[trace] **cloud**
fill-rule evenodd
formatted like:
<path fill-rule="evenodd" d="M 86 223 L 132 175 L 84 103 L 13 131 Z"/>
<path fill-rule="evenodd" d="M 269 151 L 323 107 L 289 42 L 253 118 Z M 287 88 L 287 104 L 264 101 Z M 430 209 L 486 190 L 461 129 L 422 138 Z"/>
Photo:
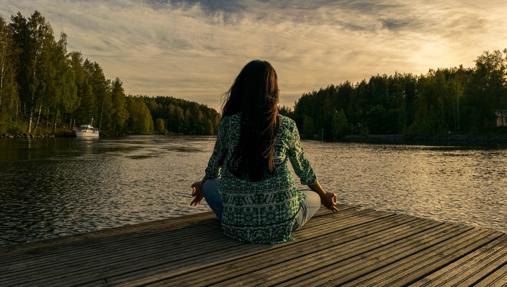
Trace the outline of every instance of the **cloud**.
<path fill-rule="evenodd" d="M 243 65 L 253 58 L 265 59 L 271 62 L 279 74 L 282 104 L 291 105 L 302 93 L 345 80 L 357 81 L 375 74 L 401 72 L 423 73 L 432 68 L 474 64 L 473 60 L 485 50 L 501 49 L 507 47 L 507 19 L 507 5 L 502 1 L 471 1 L 465 0 L 433 1 L 342 0 L 334 1 L 319 0 L 315 1 L 260 1 L 194 0 L 190 1 L 172 0 L 123 1 L 17 0 L 0 0 L 0 15 L 6 18 L 20 10 L 26 17 L 36 9 L 42 12 L 57 33 L 63 31 L 68 34 L 69 49 L 79 51 L 102 66 L 109 78 L 121 77 L 128 93 L 180 97 L 205 103 L 216 108 L 220 106 L 222 97 Z"/>

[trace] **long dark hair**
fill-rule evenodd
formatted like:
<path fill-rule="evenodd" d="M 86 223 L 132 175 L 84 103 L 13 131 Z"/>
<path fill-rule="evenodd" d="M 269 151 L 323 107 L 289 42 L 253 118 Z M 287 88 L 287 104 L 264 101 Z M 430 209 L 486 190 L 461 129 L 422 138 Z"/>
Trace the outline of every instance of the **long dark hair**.
<path fill-rule="evenodd" d="M 256 60 L 250 62 L 244 67 L 236 78 L 230 89 L 226 94 L 226 101 L 223 107 L 222 116 L 226 116 L 241 113 L 241 125 L 239 141 L 235 149 L 230 167 L 232 173 L 236 176 L 253 181 L 258 181 L 262 179 L 266 176 L 266 170 L 270 174 L 275 173 L 274 152 L 274 141 L 279 120 L 278 109 L 279 90 L 277 80 L 277 75 L 271 64 L 266 61 Z"/>

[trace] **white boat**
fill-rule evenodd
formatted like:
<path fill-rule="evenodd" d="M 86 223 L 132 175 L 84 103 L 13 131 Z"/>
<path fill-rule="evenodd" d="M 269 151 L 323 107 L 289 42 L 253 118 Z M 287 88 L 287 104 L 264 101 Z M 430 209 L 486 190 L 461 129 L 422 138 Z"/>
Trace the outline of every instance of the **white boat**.
<path fill-rule="evenodd" d="M 89 125 L 82 125 L 74 130 L 77 138 L 80 139 L 95 139 L 99 138 L 99 130 L 91 125 L 87 124 Z"/>

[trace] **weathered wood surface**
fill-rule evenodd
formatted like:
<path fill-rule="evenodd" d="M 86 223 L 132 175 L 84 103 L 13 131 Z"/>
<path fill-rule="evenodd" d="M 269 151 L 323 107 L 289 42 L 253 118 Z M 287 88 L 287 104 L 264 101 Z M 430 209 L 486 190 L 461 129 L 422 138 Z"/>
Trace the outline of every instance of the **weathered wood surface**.
<path fill-rule="evenodd" d="M 340 212 L 332 214 L 322 209 L 301 231 L 296 232 L 294 241 L 276 245 L 250 245 L 234 241 L 223 236 L 220 231 L 219 225 L 211 213 L 207 213 L 100 231 L 82 235 L 0 249 L 0 286 L 145 286 L 269 286 L 380 286 L 507 286 L 507 235 L 497 231 L 450 223 L 445 223 L 404 215 L 340 205 Z"/>

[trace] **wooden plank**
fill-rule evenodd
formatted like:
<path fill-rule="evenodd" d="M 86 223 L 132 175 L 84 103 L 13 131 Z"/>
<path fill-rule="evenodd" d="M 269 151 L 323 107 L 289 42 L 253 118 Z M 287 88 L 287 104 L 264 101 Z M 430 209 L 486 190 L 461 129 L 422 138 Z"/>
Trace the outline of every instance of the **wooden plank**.
<path fill-rule="evenodd" d="M 267 268 L 263 268 L 253 272 L 245 273 L 240 276 L 236 276 L 232 278 L 217 278 L 221 281 L 216 285 L 221 286 L 226 286 L 244 284 L 277 284 L 291 277 L 306 273 L 309 268 L 316 269 L 326 265 L 329 260 L 342 260 L 365 252 L 390 243 L 402 238 L 416 234 L 432 228 L 438 228 L 439 223 L 422 221 L 420 226 L 406 225 L 400 225 L 396 228 L 393 228 L 366 236 L 359 238 L 356 240 L 342 244 L 335 245 L 313 253 L 304 255 L 294 259 L 271 265 Z M 160 286 L 168 282 L 163 281 L 154 286 Z M 168 281 L 178 283 L 178 278 L 174 278 L 174 281 Z M 204 269 L 203 273 L 207 274 Z"/>
<path fill-rule="evenodd" d="M 507 236 L 505 234 L 490 243 L 482 247 L 454 262 L 420 279 L 411 285 L 417 287 L 429 286 L 470 285 L 475 283 L 485 276 L 497 269 L 502 265 L 507 263 Z"/>
<path fill-rule="evenodd" d="M 50 247 L 40 249 L 34 254 L 28 250 L 25 258 L 21 255 L 17 256 L 10 261 L 9 253 L 0 254 L 0 257 L 4 257 L 4 261 L 0 263 L 0 279 L 4 276 L 5 269 L 13 271 L 17 269 L 29 271 L 32 268 L 43 268 L 46 266 L 52 266 L 57 262 L 64 264 L 75 261 L 80 261 L 87 258 L 92 258 L 98 256 L 108 256 L 118 252 L 127 254 L 130 250 L 138 248 L 147 248 L 159 244 L 172 245 L 177 246 L 188 240 L 192 240 L 196 238 L 208 237 L 218 233 L 219 225 L 215 222 L 208 222 L 208 225 L 199 225 L 194 227 L 170 231 L 162 231 L 159 233 L 151 233 L 149 237 L 139 238 L 135 234 L 118 236 L 116 241 L 107 241 L 99 244 L 95 242 L 89 246 L 83 241 L 76 246 L 73 242 L 68 246 L 58 247 L 54 249 Z"/>
<path fill-rule="evenodd" d="M 126 263 L 122 265 L 114 264 L 110 266 L 107 270 L 99 270 L 99 272 L 94 271 L 92 276 L 87 276 L 83 279 L 89 280 L 94 279 L 98 276 L 102 276 L 98 280 L 103 280 L 103 277 L 110 277 L 116 274 L 121 274 L 134 272 L 140 268 L 139 264 L 134 265 Z M 204 259 L 190 257 L 186 260 L 177 260 L 173 257 L 170 261 L 166 258 L 162 258 L 165 262 L 153 261 L 152 258 L 143 262 L 144 267 L 159 266 L 163 263 L 172 263 L 174 271 L 181 266 L 185 266 L 184 262 L 197 262 L 202 263 Z M 266 248 L 274 248 L 281 245 L 268 246 L 270 245 L 254 245 L 245 244 L 237 246 L 237 251 L 245 257 L 245 248 L 251 252 L 256 252 L 270 250 Z M 358 218 L 353 217 L 346 221 L 340 221 L 336 222 L 347 228 L 350 228 L 351 224 L 347 222 L 357 222 Z M 307 231 L 303 232 L 302 238 L 306 237 L 311 238 L 314 236 L 309 236 L 313 230 Z M 319 231 L 322 234 L 328 233 L 333 231 L 334 229 L 326 228 Z M 211 258 L 209 253 L 201 254 L 205 259 L 205 261 Z M 228 257 L 236 250 L 227 249 L 226 253 Z M 221 252 L 214 252 L 220 257 L 224 257 L 224 252 L 220 251 Z M 76 274 L 70 277 L 74 281 L 80 278 L 76 278 Z M 370 216 L 365 216 L 365 220 L 373 220 L 368 217 Z M 257 249 L 251 250 L 252 246 L 256 246 Z M 233 241 L 231 242 L 237 243 L 237 241 Z M 61 276 L 59 280 L 62 280 Z"/>
<path fill-rule="evenodd" d="M 355 206 L 353 206 L 341 204 L 337 204 L 338 213 L 343 212 L 343 211 L 352 209 L 354 210 L 358 210 L 363 209 Z M 324 216 L 327 216 L 334 213 L 322 206 L 317 212 L 314 216 L 313 218 Z"/>
<path fill-rule="evenodd" d="M 4 278 L 7 273 L 23 272 L 28 271 L 34 272 L 46 269 L 54 269 L 54 267 L 61 267 L 58 265 L 67 265 L 73 262 L 86 262 L 87 258 L 93 260 L 98 258 L 103 259 L 119 254 L 130 253 L 128 252 L 139 250 L 139 248 L 148 249 L 162 245 L 176 247 L 191 241 L 196 244 L 204 242 L 206 238 L 210 240 L 216 235 L 220 235 L 217 225 L 205 233 L 199 233 L 193 234 L 197 230 L 189 230 L 188 236 L 180 237 L 178 232 L 161 236 L 154 235 L 152 238 L 147 238 L 143 240 L 136 240 L 129 242 L 124 242 L 121 244 L 107 244 L 80 249 L 81 250 L 73 252 L 57 251 L 53 252 L 49 250 L 46 252 L 52 252 L 36 258 L 30 258 L 25 261 L 18 260 L 9 264 L 9 262 L 0 265 L 0 278 Z M 197 242 L 199 240 L 202 242 Z"/>
<path fill-rule="evenodd" d="M 177 279 L 179 286 L 182 281 L 186 281 L 181 278 L 197 279 L 188 284 L 195 285 L 200 285 L 209 284 L 209 280 L 216 277 L 220 277 L 227 273 L 227 277 L 232 277 L 242 274 L 280 262 L 284 261 L 327 248 L 333 245 L 341 244 L 361 238 L 367 235 L 386 230 L 400 224 L 408 224 L 415 220 L 398 216 L 397 220 L 383 222 L 379 222 L 380 220 L 371 221 L 362 225 L 340 230 L 337 228 L 333 233 L 303 241 L 298 238 L 294 241 L 284 245 L 278 245 L 267 254 L 263 252 L 246 256 L 227 261 L 220 261 L 212 266 L 207 266 L 206 273 L 210 276 L 199 276 L 199 278 L 194 278 L 195 269 L 189 269 Z M 149 277 L 145 277 L 135 281 L 133 285 L 138 285 L 175 277 L 174 270 L 169 270 L 164 273 L 159 273 Z M 204 266 L 196 266 L 199 270 L 203 270 Z M 164 282 L 164 284 L 172 285 L 172 282 Z M 268 255 L 270 260 L 266 261 Z M 129 282 L 127 286 L 133 283 Z"/>
<path fill-rule="evenodd" d="M 207 221 L 216 221 L 213 212 L 206 212 L 180 217 L 160 220 L 144 223 L 123 226 L 114 228 L 110 228 L 82 234 L 65 236 L 55 239 L 51 239 L 5 247 L 0 247 L 0 254 L 7 253 L 14 257 L 16 253 L 21 253 L 25 254 L 28 252 L 35 253 L 40 249 L 52 248 L 54 249 L 62 246 L 66 246 L 72 243 L 83 242 L 88 243 L 92 241 L 98 241 L 103 240 L 107 241 L 118 235 L 137 233 L 140 236 L 146 236 L 146 233 L 162 230 L 173 230 L 197 224 L 203 224 Z"/>
<path fill-rule="evenodd" d="M 118 245 L 127 243 L 129 244 L 159 236 L 163 233 L 167 235 L 168 244 L 173 237 L 180 240 L 183 235 L 180 234 L 174 235 L 175 230 L 182 232 L 187 232 L 192 237 L 199 236 L 199 232 L 215 232 L 218 226 L 218 222 L 213 218 L 204 221 L 199 217 L 192 215 L 191 220 L 198 220 L 195 224 L 182 226 L 182 223 L 188 223 L 188 220 L 172 219 L 168 219 L 163 223 L 170 227 L 161 229 L 156 232 L 149 230 L 153 224 L 148 222 L 149 228 L 139 228 L 139 231 L 133 227 L 126 226 L 127 232 L 120 232 L 109 237 L 101 238 L 97 241 L 93 240 L 88 240 L 89 237 L 100 237 L 92 235 L 88 236 L 82 235 L 78 235 L 76 239 L 65 238 L 45 241 L 39 243 L 35 243 L 35 247 L 30 247 L 31 245 L 27 244 L 13 250 L 9 250 L 2 252 L 5 256 L 0 257 L 0 264 L 5 263 L 10 265 L 16 262 L 17 259 L 25 263 L 29 260 L 30 256 L 36 260 L 45 259 L 44 255 L 54 255 L 59 256 L 58 251 L 70 256 L 78 255 L 84 253 L 89 253 L 90 249 L 107 245 L 108 251 Z M 305 228 L 330 220 L 330 212 L 326 209 L 319 210 L 320 216 L 314 218 L 305 225 Z M 363 213 L 369 210 L 362 210 L 352 207 L 342 207 L 339 212 L 341 218 L 345 218 L 348 216 L 359 213 Z M 201 216 L 205 218 L 213 214 L 207 213 Z M 97 232 L 102 234 L 102 231 Z"/>
<path fill-rule="evenodd" d="M 432 246 L 420 252 L 411 255 L 391 264 L 378 269 L 344 285 L 345 286 L 362 286 L 382 282 L 392 286 L 401 286 L 409 284 L 444 266 L 466 254 L 493 240 L 498 237 L 498 234 L 493 234 L 485 230 L 473 229 L 466 233 L 466 236 L 457 236 L 446 242 Z"/>
<path fill-rule="evenodd" d="M 0 247 L 0 254 L 6 254 L 7 256 L 0 256 L 0 264 L 5 263 L 11 264 L 17 260 L 27 261 L 29 253 L 34 258 L 40 258 L 43 254 L 49 250 L 53 253 L 58 250 L 69 254 L 82 252 L 83 248 L 89 249 L 95 246 L 100 246 L 107 244 L 111 247 L 126 240 L 143 240 L 161 232 L 165 232 L 169 233 L 175 230 L 182 229 L 195 228 L 204 229 L 210 225 L 214 226 L 216 222 L 213 213 L 207 212 L 176 218 L 172 218 L 139 224 L 130 225 L 102 230 L 77 235 L 65 236 L 60 238 L 20 244 L 7 247 Z M 361 211 L 357 207 L 338 205 L 339 213 Z M 325 208 L 321 208 L 313 218 L 323 217 L 324 218 L 329 216 L 331 212 Z"/>
<path fill-rule="evenodd" d="M 296 232 L 295 237 L 296 237 L 296 241 L 289 242 L 285 244 L 281 244 L 272 246 L 273 249 L 278 248 L 283 248 L 287 244 L 299 244 L 304 241 L 308 239 L 312 239 L 316 236 L 326 236 L 331 233 L 337 232 L 341 230 L 352 229 L 359 228 L 359 225 L 350 225 L 350 223 L 337 221 L 335 226 L 330 229 L 329 227 L 323 230 L 321 230 L 321 234 L 315 234 L 315 236 L 309 236 L 308 231 L 306 230 Z M 179 274 L 178 273 L 174 273 L 178 268 L 171 267 L 167 267 L 166 273 L 169 272 L 169 274 L 165 274 L 165 276 L 173 275 L 172 276 Z M 381 218 L 372 218 L 364 217 L 363 220 L 364 224 L 371 222 L 375 220 L 379 220 Z M 246 250 L 241 250 L 242 257 L 245 257 L 245 255 L 249 255 L 252 254 L 245 251 Z M 247 245 L 249 249 L 256 245 Z M 219 259 L 223 259 L 223 255 L 219 254 Z M 198 268 L 203 268 L 199 264 Z M 218 261 L 217 264 L 221 262 L 221 260 Z M 207 255 L 206 258 L 210 258 Z M 162 274 L 156 274 L 161 276 Z"/>
<path fill-rule="evenodd" d="M 161 262 L 153 260 L 167 260 L 168 257 L 173 261 L 179 261 L 184 258 L 191 257 L 197 255 L 202 255 L 202 250 L 213 252 L 222 251 L 235 246 L 241 245 L 241 243 L 222 237 L 218 230 L 216 234 L 220 238 L 201 238 L 202 244 L 185 244 L 175 250 L 172 246 L 160 245 L 156 248 L 139 246 L 141 251 L 135 250 L 129 253 L 125 253 L 126 250 L 119 250 L 119 254 L 107 252 L 98 257 L 94 257 L 87 261 L 83 262 L 72 257 L 72 262 L 57 262 L 50 265 L 45 269 L 39 269 L 35 272 L 32 271 L 28 276 L 23 277 L 23 282 L 27 283 L 32 282 L 49 283 L 55 281 L 62 282 L 67 279 L 77 280 L 79 278 L 94 278 L 99 275 L 102 276 L 110 275 L 104 273 L 104 269 L 124 272 L 120 269 L 126 267 L 131 269 L 133 266 L 130 262 L 134 260 L 138 261 L 146 257 L 146 263 L 155 265 Z M 352 211 L 356 215 L 344 220 L 341 222 L 350 225 L 364 217 L 370 217 L 378 212 L 368 210 Z M 321 224 L 314 227 L 322 232 L 326 231 L 326 226 Z M 8 273 L 11 279 L 16 279 L 18 274 L 12 272 Z M 325 218 L 329 224 L 336 224 L 332 217 Z M 305 235 L 312 234 L 311 229 L 306 229 Z M 194 248 L 188 252 L 181 251 L 189 248 Z M 22 269 L 18 271 L 22 273 L 27 270 Z M 115 257 L 110 260 L 106 260 L 111 256 Z M 9 278 L 1 278 L 5 281 Z M 171 254 L 177 254 L 172 257 Z"/>
<path fill-rule="evenodd" d="M 474 286 L 479 287 L 503 287 L 507 286 L 507 264 L 503 264 L 502 266 L 474 285 Z"/>
<path fill-rule="evenodd" d="M 351 278 L 347 278 L 349 282 L 343 285 L 346 286 L 361 286 L 365 284 L 376 284 L 372 282 L 380 282 L 379 280 L 393 281 L 400 278 L 405 274 L 409 272 L 410 268 L 414 269 L 414 274 L 407 275 L 407 277 L 414 276 L 423 276 L 417 273 L 421 269 L 429 267 L 424 260 L 424 258 L 449 249 L 456 250 L 463 246 L 467 241 L 484 239 L 484 236 L 489 236 L 486 234 L 477 234 L 475 229 L 468 232 L 466 240 L 461 238 L 457 242 L 455 237 L 445 242 L 439 243 L 412 254 L 398 261 L 393 262 L 389 265 L 385 265 L 378 268 L 372 272 L 359 277 L 357 276 L 350 281 Z M 411 258 L 414 257 L 414 261 L 407 261 L 406 258 Z M 394 286 L 398 286 L 398 283 L 389 283 Z M 471 231 L 473 235 L 469 235 Z"/>
<path fill-rule="evenodd" d="M 323 208 L 299 231 L 294 234 L 296 240 L 282 244 L 272 245 L 245 244 L 226 238 L 219 229 L 219 225 L 211 213 L 192 216 L 176 220 L 166 220 L 118 229 L 25 245 L 0 251 L 0 286 L 20 285 L 57 286 L 86 285 L 90 286 L 107 285 L 131 286 L 146 285 L 158 286 L 249 285 L 269 285 L 292 286 L 385 284 L 395 286 L 411 284 L 423 286 L 453 285 L 504 286 L 507 279 L 507 251 L 505 245 L 506 235 L 498 232 L 384 212 L 341 205 L 342 211 L 333 214 Z"/>
<path fill-rule="evenodd" d="M 319 283 L 323 284 L 331 279 L 337 285 L 343 283 L 349 280 L 370 272 L 373 268 L 368 265 L 381 262 L 393 256 L 403 256 L 405 252 L 409 252 L 414 248 L 424 248 L 460 235 L 471 229 L 469 228 L 452 226 L 441 224 L 434 228 L 411 234 L 407 236 L 399 236 L 388 242 L 377 242 L 371 243 L 371 247 L 351 256 L 345 258 L 339 257 L 329 258 L 331 259 L 310 266 L 305 262 L 300 273 L 282 277 L 272 278 L 280 286 L 308 286 L 310 283 L 313 287 Z"/>
<path fill-rule="evenodd" d="M 196 225 L 205 225 L 216 221 L 214 214 L 211 211 L 202 213 L 187 215 L 180 217 L 164 219 L 143 223 L 122 226 L 113 228 L 109 228 L 81 234 L 64 236 L 58 238 L 18 244 L 5 247 L 0 247 L 0 254 L 8 254 L 9 258 L 8 261 L 12 262 L 19 254 L 21 259 L 26 259 L 27 254 L 36 254 L 33 256 L 38 256 L 38 251 L 44 251 L 49 248 L 54 250 L 60 247 L 69 247 L 69 250 L 74 250 L 76 246 L 71 244 L 85 243 L 87 247 L 93 246 L 93 243 L 101 244 L 119 241 L 116 237 L 127 234 L 140 239 L 150 237 L 152 232 L 169 231 L 190 227 L 196 227 Z M 338 207 L 340 213 L 350 210 L 356 211 L 361 209 L 357 207 L 339 204 Z M 326 217 L 332 213 L 322 206 L 318 211 L 314 217 Z M 7 261 L 5 256 L 0 257 L 0 263 Z"/>
<path fill-rule="evenodd" d="M 103 256 L 97 255 L 90 258 L 83 257 L 80 261 L 73 258 L 66 258 L 65 262 L 57 259 L 49 264 L 39 268 L 31 269 L 30 275 L 23 278 L 24 282 L 29 282 L 32 280 L 40 280 L 44 278 L 49 278 L 51 279 L 61 273 L 65 273 L 70 275 L 76 272 L 82 272 L 87 271 L 87 267 L 93 269 L 99 269 L 110 264 L 135 262 L 136 259 L 142 260 L 144 258 L 148 258 L 151 256 L 167 256 L 176 260 L 182 257 L 200 253 L 196 250 L 191 250 L 192 254 L 183 252 L 190 247 L 190 243 L 177 247 L 170 245 L 165 245 L 163 243 L 153 246 L 144 246 L 140 245 L 136 251 L 137 248 L 125 250 L 122 254 L 121 250 L 111 253 L 104 253 Z M 193 246 L 196 248 L 204 248 L 218 250 L 222 250 L 235 245 L 240 245 L 241 243 L 233 241 L 223 237 L 220 233 L 216 232 L 216 236 L 209 236 L 202 238 L 202 242 Z M 25 272 L 22 267 L 18 265 L 16 272 L 9 272 L 11 278 L 19 275 Z M 3 276 L 0 280 L 8 279 Z"/>
<path fill-rule="evenodd" d="M 29 259 L 18 262 L 7 262 L 7 264 L 0 267 L 0 278 L 10 270 L 12 274 L 17 268 L 21 272 L 31 271 L 36 272 L 29 267 L 40 269 L 45 266 L 51 269 L 60 266 L 55 266 L 55 262 L 49 259 L 57 259 L 60 265 L 67 265 L 72 262 L 78 261 L 82 264 L 84 259 L 89 258 L 95 260 L 96 256 L 100 256 L 103 261 L 105 256 L 112 256 L 118 253 L 126 253 L 130 250 L 140 248 L 147 249 L 155 244 L 171 245 L 174 246 L 182 245 L 183 242 L 188 243 L 197 244 L 210 241 L 209 234 L 220 234 L 218 223 L 214 222 L 208 226 L 198 226 L 194 229 L 190 229 L 178 230 L 170 232 L 164 232 L 163 236 L 154 234 L 143 241 L 136 237 L 135 240 L 117 242 L 105 245 L 86 246 L 80 249 L 77 248 L 70 253 L 66 250 L 57 252 L 49 250 L 51 253 L 46 256 L 39 256 L 30 261 Z M 376 212 L 369 210 L 353 210 L 349 209 L 348 212 L 341 213 L 339 217 L 334 217 L 330 216 L 313 219 L 305 226 L 305 230 L 313 228 L 328 228 L 327 224 L 333 223 L 337 220 L 343 220 L 355 216 L 360 216 L 370 214 Z M 65 254 L 67 260 L 62 260 L 62 254 Z M 206 233 L 200 233 L 204 228 Z"/>

